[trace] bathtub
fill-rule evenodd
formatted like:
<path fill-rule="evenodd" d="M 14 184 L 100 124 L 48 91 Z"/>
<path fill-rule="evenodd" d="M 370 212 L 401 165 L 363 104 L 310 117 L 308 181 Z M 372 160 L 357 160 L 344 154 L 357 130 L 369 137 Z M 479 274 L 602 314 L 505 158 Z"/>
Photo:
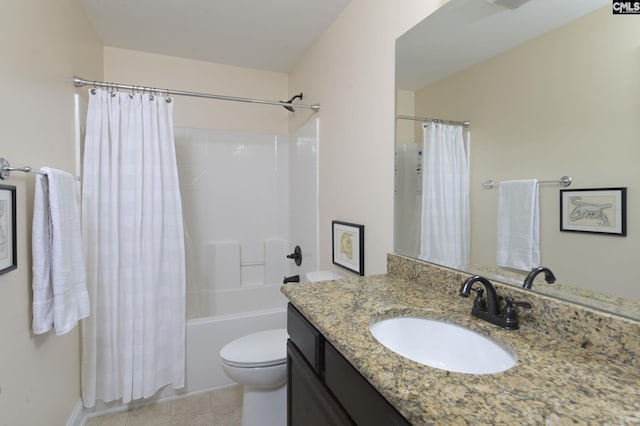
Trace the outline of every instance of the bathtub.
<path fill-rule="evenodd" d="M 186 326 L 186 372 L 184 392 L 188 393 L 199 392 L 222 387 L 235 383 L 223 372 L 219 358 L 219 352 L 224 345 L 233 340 L 250 333 L 273 328 L 286 328 L 286 297 L 280 293 L 280 285 L 254 287 L 222 292 L 216 292 L 216 303 L 220 308 L 221 315 L 204 318 L 188 320 Z M 241 313 L 223 313 L 234 310 Z M 259 306 L 270 306 L 260 310 Z"/>

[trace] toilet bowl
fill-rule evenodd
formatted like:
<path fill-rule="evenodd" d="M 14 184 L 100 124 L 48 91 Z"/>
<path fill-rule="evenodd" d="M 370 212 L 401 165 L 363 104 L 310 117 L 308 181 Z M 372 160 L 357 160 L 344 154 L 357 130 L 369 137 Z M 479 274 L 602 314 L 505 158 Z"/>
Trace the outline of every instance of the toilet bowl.
<path fill-rule="evenodd" d="M 222 367 L 226 374 L 233 380 L 243 386 L 242 426 L 264 425 L 284 426 L 286 422 L 286 396 L 287 366 L 286 343 L 288 336 L 286 329 L 272 329 L 247 335 L 230 342 L 221 349 L 220 356 Z"/>

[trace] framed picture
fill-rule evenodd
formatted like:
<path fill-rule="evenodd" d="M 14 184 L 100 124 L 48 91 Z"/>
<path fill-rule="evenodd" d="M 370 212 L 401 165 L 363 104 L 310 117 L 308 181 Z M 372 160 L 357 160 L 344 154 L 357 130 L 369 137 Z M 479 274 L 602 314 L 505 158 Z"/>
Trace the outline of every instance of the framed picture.
<path fill-rule="evenodd" d="M 364 277 L 364 225 L 360 225 L 337 221 L 332 221 L 332 255 L 333 263 L 360 275 Z"/>
<path fill-rule="evenodd" d="M 620 236 L 626 236 L 626 187 L 607 188 L 560 190 L 560 231 L 598 233 Z"/>
<path fill-rule="evenodd" d="M 0 185 L 0 275 L 17 268 L 16 225 L 16 186 Z"/>

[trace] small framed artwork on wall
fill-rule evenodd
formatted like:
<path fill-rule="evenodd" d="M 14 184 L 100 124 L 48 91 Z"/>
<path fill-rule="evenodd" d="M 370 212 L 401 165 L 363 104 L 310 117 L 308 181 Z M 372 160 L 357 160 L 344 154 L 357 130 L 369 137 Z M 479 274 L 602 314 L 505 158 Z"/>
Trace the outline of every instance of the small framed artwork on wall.
<path fill-rule="evenodd" d="M 336 221 L 332 221 L 332 257 L 333 263 L 360 275 L 364 277 L 364 225 L 360 225 L 351 223 Z"/>
<path fill-rule="evenodd" d="M 16 223 L 16 186 L 0 185 L 0 274 L 6 273 L 17 268 Z"/>
<path fill-rule="evenodd" d="M 616 188 L 604 188 L 560 190 L 560 231 L 596 233 L 620 236 L 626 236 L 626 187 L 618 187 Z"/>

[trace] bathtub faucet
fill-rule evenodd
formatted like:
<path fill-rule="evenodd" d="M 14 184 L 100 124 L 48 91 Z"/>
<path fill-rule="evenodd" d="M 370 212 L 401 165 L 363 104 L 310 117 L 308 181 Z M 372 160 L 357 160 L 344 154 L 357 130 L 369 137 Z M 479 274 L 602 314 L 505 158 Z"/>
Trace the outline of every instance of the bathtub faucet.
<path fill-rule="evenodd" d="M 285 276 L 283 281 L 283 285 L 284 284 L 292 282 L 300 282 L 300 276 L 298 275 L 294 275 L 294 276 L 287 277 Z"/>

